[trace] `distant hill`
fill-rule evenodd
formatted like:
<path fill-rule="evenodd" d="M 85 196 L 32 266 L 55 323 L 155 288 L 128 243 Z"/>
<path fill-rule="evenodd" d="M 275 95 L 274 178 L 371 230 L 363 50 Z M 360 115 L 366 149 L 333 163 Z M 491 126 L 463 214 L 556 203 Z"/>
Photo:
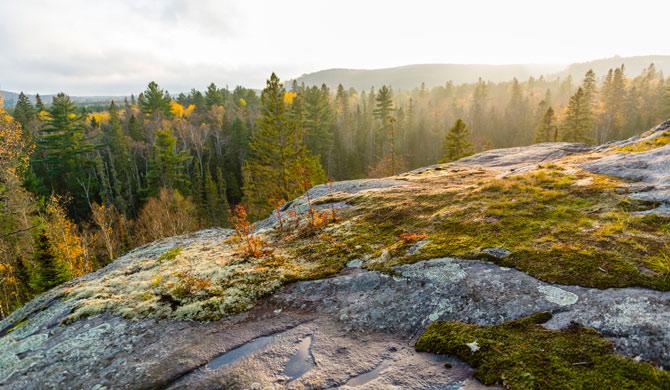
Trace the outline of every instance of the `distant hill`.
<path fill-rule="evenodd" d="M 654 63 L 658 71 L 663 71 L 666 77 L 670 75 L 670 55 L 653 55 L 647 56 L 623 57 L 618 56 L 581 63 L 572 64 L 558 74 L 561 76 L 571 75 L 574 79 L 581 79 L 589 69 L 593 69 L 599 78 L 605 76 L 608 70 L 614 68 L 624 65 L 625 69 L 625 73 L 629 76 L 637 76 L 652 63 Z"/>
<path fill-rule="evenodd" d="M 109 105 L 113 99 L 118 102 L 123 100 L 125 96 L 70 96 L 73 102 L 80 106 L 86 106 Z M 4 99 L 4 105 L 7 109 L 13 107 L 18 99 L 19 94 L 15 92 L 5 91 L 0 90 L 0 94 Z M 40 95 L 42 100 L 47 106 L 55 95 Z M 34 104 L 35 101 L 35 95 L 27 95 Z"/>
<path fill-rule="evenodd" d="M 457 84 L 476 81 L 480 77 L 485 80 L 497 82 L 510 80 L 515 77 L 522 79 L 535 75 L 558 72 L 565 67 L 560 65 L 493 65 L 471 64 L 419 64 L 390 68 L 365 70 L 361 69 L 331 69 L 303 75 L 297 78 L 296 82 L 308 85 L 318 85 L 325 84 L 333 88 L 342 83 L 346 88 L 367 89 L 384 85 L 391 85 L 396 89 L 412 89 L 425 83 L 427 87 L 442 85 L 449 80 Z"/>
<path fill-rule="evenodd" d="M 347 88 L 352 87 L 360 90 L 383 85 L 390 85 L 397 89 L 411 89 L 420 86 L 422 82 L 428 87 L 442 85 L 448 81 L 452 81 L 457 84 L 462 83 L 476 82 L 478 78 L 495 82 L 508 81 L 515 77 L 523 81 L 531 76 L 538 77 L 542 75 L 563 77 L 570 75 L 577 80 L 582 78 L 588 69 L 592 69 L 600 76 L 604 76 L 608 69 L 624 64 L 628 75 L 633 76 L 638 74 L 651 63 L 655 63 L 658 70 L 670 75 L 670 56 L 664 55 L 657 56 L 615 57 L 568 65 L 519 64 L 515 65 L 441 64 L 424 64 L 378 69 L 330 69 L 302 75 L 295 80 L 308 86 L 325 84 L 332 88 L 341 83 Z"/>

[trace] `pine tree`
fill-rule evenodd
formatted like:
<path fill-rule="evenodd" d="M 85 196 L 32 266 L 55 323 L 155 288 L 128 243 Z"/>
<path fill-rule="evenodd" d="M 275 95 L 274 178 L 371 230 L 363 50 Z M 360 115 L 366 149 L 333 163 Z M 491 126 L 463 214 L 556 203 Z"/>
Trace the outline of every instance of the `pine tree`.
<path fill-rule="evenodd" d="M 170 130 L 161 130 L 156 133 L 156 139 L 154 144 L 147 174 L 147 195 L 152 196 L 156 196 L 162 187 L 169 190 L 177 190 L 182 194 L 187 194 L 190 192 L 188 186 L 188 180 L 185 174 L 185 164 L 190 158 L 187 152 L 183 151 L 178 152 L 176 149 L 176 139 Z"/>
<path fill-rule="evenodd" d="M 555 112 L 552 107 L 548 107 L 539 123 L 536 128 L 535 139 L 535 143 L 550 142 L 556 142 L 558 137 L 558 128 L 556 124 Z"/>
<path fill-rule="evenodd" d="M 36 119 L 36 114 L 35 110 L 28 97 L 22 92 L 19 95 L 17 102 L 15 106 L 13 115 L 16 121 L 20 123 L 23 130 L 24 136 L 29 137 L 28 140 L 32 136 L 31 132 L 32 126 L 32 122 Z"/>
<path fill-rule="evenodd" d="M 458 119 L 455 123 L 454 126 L 449 129 L 443 143 L 444 156 L 442 162 L 447 162 L 454 161 L 472 154 L 472 147 L 468 139 L 470 132 L 466 124 L 462 119 Z"/>
<path fill-rule="evenodd" d="M 44 228 L 38 235 L 36 240 L 35 249 L 34 260 L 36 267 L 31 283 L 31 288 L 37 293 L 46 291 L 64 282 L 63 273 L 58 264 L 57 260 L 51 250 L 51 244 Z"/>
<path fill-rule="evenodd" d="M 327 173 L 331 174 L 332 170 L 331 166 L 332 158 L 334 115 L 329 100 L 330 92 L 324 84 L 321 89 L 314 87 L 305 89 L 304 94 L 304 104 L 305 116 L 304 120 L 305 134 L 305 144 L 313 155 L 319 156 L 322 166 L 326 167 Z"/>
<path fill-rule="evenodd" d="M 39 94 L 36 94 L 35 99 L 35 104 L 36 112 L 39 113 L 43 111 L 46 111 L 46 108 L 42 101 L 42 100 Z"/>
<path fill-rule="evenodd" d="M 212 83 L 208 86 L 205 96 L 206 107 L 210 108 L 215 105 L 223 105 L 223 97 L 221 93 L 216 84 Z"/>
<path fill-rule="evenodd" d="M 391 120 L 394 109 L 392 92 L 390 88 L 384 85 L 379 91 L 375 99 L 375 107 L 373 111 L 372 110 L 374 117 L 381 123 L 374 135 L 374 148 L 375 152 L 374 156 L 378 161 L 383 158 L 388 135 L 391 129 Z"/>
<path fill-rule="evenodd" d="M 576 142 L 589 143 L 593 142 L 593 123 L 588 100 L 586 98 L 583 88 L 580 87 L 575 94 L 571 97 L 567 107 L 562 126 L 561 137 L 561 141 L 572 142 Z"/>
<path fill-rule="evenodd" d="M 169 104 L 171 100 L 168 93 L 159 88 L 158 84 L 153 81 L 148 84 L 147 89 L 141 95 L 142 99 L 140 105 L 142 112 L 149 116 L 161 115 L 168 118 L 171 116 L 170 106 Z"/>
<path fill-rule="evenodd" d="M 69 205 L 71 216 L 78 220 L 88 215 L 89 205 L 97 193 L 94 162 L 90 154 L 95 148 L 85 137 L 83 118 L 77 112 L 74 104 L 67 95 L 60 93 L 53 99 L 48 118 L 43 129 L 39 133 L 36 140 L 36 149 L 31 163 L 35 171 L 44 182 L 47 192 L 41 195 L 48 196 L 52 191 L 61 195 L 70 196 L 72 200 Z"/>
<path fill-rule="evenodd" d="M 292 199 L 301 194 L 305 187 L 325 181 L 325 175 L 317 158 L 309 153 L 303 142 L 304 137 L 303 130 L 290 116 L 284 99 L 286 92 L 278 78 L 273 72 L 261 96 L 261 110 L 257 123 L 257 127 L 250 140 L 250 155 L 244 165 L 244 194 L 252 215 L 257 218 L 264 216 L 271 211 L 270 199 L 285 200 Z"/>
<path fill-rule="evenodd" d="M 112 101 L 108 110 L 110 119 L 108 124 L 103 130 L 103 142 L 106 148 L 109 177 L 113 191 L 113 195 L 114 203 L 117 209 L 124 213 L 128 212 L 128 207 L 134 203 L 134 186 L 132 182 L 130 159 L 131 159 L 129 141 L 123 130 L 116 104 Z"/>

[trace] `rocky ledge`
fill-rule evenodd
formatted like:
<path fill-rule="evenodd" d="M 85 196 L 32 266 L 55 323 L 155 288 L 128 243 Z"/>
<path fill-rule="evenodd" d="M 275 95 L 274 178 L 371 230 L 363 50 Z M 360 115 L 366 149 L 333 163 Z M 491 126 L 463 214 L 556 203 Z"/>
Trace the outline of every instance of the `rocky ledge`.
<path fill-rule="evenodd" d="M 452 324 L 466 323 L 475 329 L 519 329 L 521 323 L 512 321 L 544 313 L 538 333 L 544 342 L 554 336 L 603 338 L 596 355 L 590 350 L 560 358 L 569 362 L 563 377 L 587 387 L 603 367 L 599 356 L 615 359 L 629 371 L 610 375 L 614 385 L 669 388 L 670 381 L 662 369 L 670 366 L 670 222 L 669 216 L 670 148 L 667 142 L 669 121 L 637 138 L 595 148 L 571 144 L 547 144 L 485 152 L 451 164 L 436 165 L 387 179 L 352 181 L 316 187 L 255 226 L 264 254 L 251 257 L 231 230 L 213 229 L 163 240 L 132 251 L 101 270 L 45 293 L 0 322 L 0 388 L 363 388 L 474 389 L 490 385 L 514 388 L 558 386 L 555 377 L 529 365 L 498 376 L 491 355 L 504 355 L 481 333 L 467 333 L 461 344 Z M 414 345 L 421 336 L 422 349 L 445 354 L 418 353 Z M 534 350 L 533 360 L 559 359 Z M 518 361 L 524 361 L 526 350 L 518 350 Z M 320 224 L 309 219 L 318 214 Z"/>

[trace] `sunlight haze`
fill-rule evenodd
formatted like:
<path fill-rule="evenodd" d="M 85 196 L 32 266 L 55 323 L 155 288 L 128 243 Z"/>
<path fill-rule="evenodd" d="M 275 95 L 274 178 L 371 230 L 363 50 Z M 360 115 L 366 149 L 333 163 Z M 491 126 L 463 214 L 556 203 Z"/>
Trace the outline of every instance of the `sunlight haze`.
<path fill-rule="evenodd" d="M 427 63 L 500 64 L 564 64 L 620 55 L 668 54 L 667 25 L 668 3 L 663 1 L 605 2 L 470 1 L 463 2 L 413 1 L 411 7 L 404 1 L 225 1 L 86 1 L 82 0 L 54 1 L 27 0 L 18 2 L 0 1 L 0 87 L 5 90 L 52 93 L 60 91 L 81 95 L 126 94 L 140 90 L 152 78 L 172 92 L 204 87 L 211 80 L 223 85 L 244 85 L 260 89 L 271 70 L 285 79 L 328 68 L 375 68 Z"/>

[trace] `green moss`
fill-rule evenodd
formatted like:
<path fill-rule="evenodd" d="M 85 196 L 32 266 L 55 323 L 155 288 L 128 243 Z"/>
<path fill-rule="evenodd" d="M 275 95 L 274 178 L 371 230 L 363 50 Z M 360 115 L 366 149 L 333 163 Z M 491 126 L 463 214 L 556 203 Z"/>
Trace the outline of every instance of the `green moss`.
<path fill-rule="evenodd" d="M 529 317 L 493 326 L 479 326 L 457 322 L 438 321 L 430 324 L 415 345 L 418 351 L 455 355 L 476 369 L 473 375 L 485 385 L 499 384 L 511 389 L 670 389 L 670 373 L 659 370 L 647 363 L 639 362 L 615 354 L 611 343 L 594 330 L 574 324 L 564 331 L 549 330 L 540 325 L 551 318 L 551 313 L 538 313 Z"/>
<path fill-rule="evenodd" d="M 670 282 L 665 275 L 644 273 L 640 271 L 656 259 L 665 242 L 670 242 L 669 226 L 670 218 L 634 215 L 628 211 L 653 206 L 629 200 L 616 189 L 622 184 L 602 176 L 581 173 L 577 175 L 569 174 L 560 169 L 544 168 L 535 172 L 502 179 L 492 179 L 478 187 L 464 191 L 443 190 L 414 194 L 412 202 L 388 200 L 382 210 L 369 211 L 375 223 L 392 225 L 394 229 L 427 234 L 429 242 L 418 255 L 410 256 L 398 251 L 385 263 L 377 266 L 378 269 L 389 269 L 395 265 L 437 257 L 454 256 L 465 258 L 485 258 L 481 251 L 489 247 L 503 247 L 513 252 L 508 258 L 491 260 L 501 265 L 519 269 L 545 281 L 601 288 L 614 287 L 641 286 L 664 290 L 670 289 Z M 371 204 L 383 202 L 371 200 Z"/>
<path fill-rule="evenodd" d="M 659 136 L 653 139 L 645 140 L 629 145 L 624 146 L 617 149 L 617 151 L 624 152 L 634 153 L 638 153 L 647 151 L 661 147 L 670 144 L 670 131 L 666 131 Z"/>
<path fill-rule="evenodd" d="M 177 246 L 163 252 L 158 259 L 158 262 L 161 263 L 167 261 L 173 260 L 182 252 L 182 248 L 178 246 Z"/>

